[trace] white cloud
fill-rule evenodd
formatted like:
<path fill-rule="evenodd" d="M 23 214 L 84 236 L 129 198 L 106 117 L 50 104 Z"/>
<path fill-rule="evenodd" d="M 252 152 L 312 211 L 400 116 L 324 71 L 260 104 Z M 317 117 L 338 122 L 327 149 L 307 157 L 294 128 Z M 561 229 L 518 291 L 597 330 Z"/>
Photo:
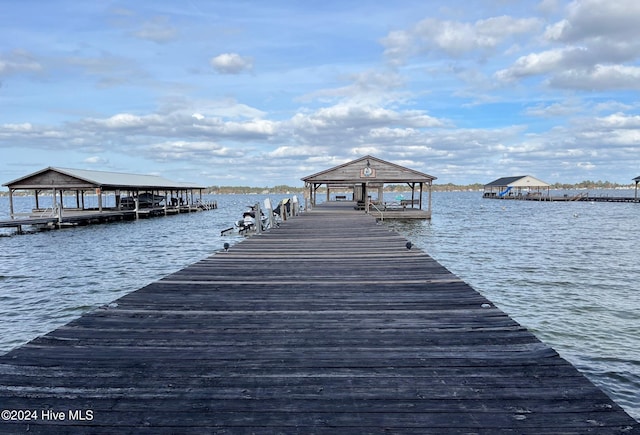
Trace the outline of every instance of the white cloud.
<path fill-rule="evenodd" d="M 559 49 L 550 50 L 538 53 L 534 53 L 518 58 L 514 64 L 510 67 L 496 72 L 495 77 L 502 81 L 513 81 L 524 77 L 547 74 L 566 68 L 574 64 L 580 63 L 579 60 L 582 54 L 584 54 L 584 50 L 580 48 L 563 48 Z"/>
<path fill-rule="evenodd" d="M 640 67 L 634 66 L 612 65 L 595 65 L 593 68 L 580 70 L 578 69 L 563 71 L 554 76 L 549 79 L 548 84 L 554 87 L 569 89 L 594 90 L 603 90 L 607 89 L 612 90 L 623 90 L 627 89 L 640 90 Z"/>
<path fill-rule="evenodd" d="M 579 168 L 587 170 L 592 170 L 596 168 L 596 165 L 595 165 L 590 162 L 578 162 L 576 166 Z"/>
<path fill-rule="evenodd" d="M 385 54 L 393 64 L 403 64 L 409 57 L 423 53 L 435 53 L 439 52 L 455 58 L 468 54 L 475 51 L 480 51 L 483 56 L 491 52 L 501 45 L 521 34 L 525 34 L 536 30 L 542 23 L 536 18 L 516 18 L 504 15 L 480 20 L 472 23 L 468 22 L 442 20 L 430 18 L 421 21 L 412 28 L 405 31 L 392 31 L 381 41 L 385 49 Z"/>
<path fill-rule="evenodd" d="M 83 160 L 84 163 L 92 165 L 107 165 L 109 162 L 109 160 L 98 156 L 92 156 Z"/>
<path fill-rule="evenodd" d="M 185 141 L 176 140 L 172 141 L 160 142 L 147 146 L 142 147 L 141 151 L 151 159 L 161 161 L 186 161 L 201 160 L 208 161 L 212 159 L 223 157 L 242 157 L 243 151 L 236 149 L 232 149 L 213 142 Z"/>
<path fill-rule="evenodd" d="M 28 132 L 33 130 L 33 125 L 30 123 L 23 123 L 19 124 L 3 124 L 0 129 L 6 132 Z"/>
<path fill-rule="evenodd" d="M 106 119 L 93 119 L 89 121 L 111 129 L 128 129 L 138 127 L 143 127 L 148 126 L 151 120 L 158 121 L 159 119 L 158 115 L 153 115 L 144 117 L 126 113 L 120 113 L 112 116 Z"/>
<path fill-rule="evenodd" d="M 223 53 L 211 59 L 210 62 L 215 71 L 221 74 L 238 74 L 243 72 L 252 70 L 253 66 L 253 60 L 248 57 L 243 57 L 236 53 Z"/>
<path fill-rule="evenodd" d="M 630 116 L 620 112 L 618 112 L 605 117 L 596 118 L 597 124 L 607 129 L 627 129 L 629 128 L 640 129 L 640 115 Z"/>
<path fill-rule="evenodd" d="M 606 0 L 574 0 L 567 6 L 567 18 L 550 27 L 551 31 L 546 34 L 552 40 L 571 43 L 596 38 L 635 38 L 640 17 L 640 3 L 635 0 L 618 0 L 614 1 Z"/>
<path fill-rule="evenodd" d="M 545 84 L 555 88 L 589 90 L 609 90 L 640 89 L 638 84 L 639 72 L 636 64 L 640 56 L 640 42 L 637 37 L 638 22 L 640 22 L 640 3 L 635 0 L 610 1 L 606 0 L 575 0 L 566 7 L 566 17 L 546 27 L 543 37 L 550 44 L 559 45 L 554 48 L 521 56 L 510 66 L 496 72 L 495 77 L 502 82 L 512 82 L 532 76 L 542 76 Z"/>
<path fill-rule="evenodd" d="M 286 158 L 304 156 L 312 156 L 316 155 L 318 151 L 317 147 L 311 146 L 282 146 L 266 154 L 271 158 Z"/>

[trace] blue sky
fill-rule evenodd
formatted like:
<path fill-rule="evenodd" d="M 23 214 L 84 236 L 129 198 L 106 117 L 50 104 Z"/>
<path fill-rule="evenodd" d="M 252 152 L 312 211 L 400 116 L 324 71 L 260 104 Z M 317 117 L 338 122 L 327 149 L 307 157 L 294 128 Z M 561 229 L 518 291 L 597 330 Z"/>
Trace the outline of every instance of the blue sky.
<path fill-rule="evenodd" d="M 586 0 L 400 1 L 359 0 L 291 1 L 139 0 L 135 2 L 56 0 L 0 0 L 0 182 L 4 183 L 48 166 L 163 175 L 171 180 L 196 182 L 204 185 L 301 186 L 300 178 L 368 154 L 439 177 L 437 183 L 486 183 L 498 177 L 529 174 L 546 181 L 571 183 L 589 179 L 627 183 L 640 174 L 640 26 L 640 3 L 635 0 Z"/>

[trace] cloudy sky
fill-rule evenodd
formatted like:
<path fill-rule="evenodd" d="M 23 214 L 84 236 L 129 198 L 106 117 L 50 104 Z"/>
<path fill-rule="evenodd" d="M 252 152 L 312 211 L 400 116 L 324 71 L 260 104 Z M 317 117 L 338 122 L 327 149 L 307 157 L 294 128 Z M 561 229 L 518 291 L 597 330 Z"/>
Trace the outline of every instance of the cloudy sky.
<path fill-rule="evenodd" d="M 0 182 L 6 182 L 48 166 L 163 175 L 172 180 L 197 182 L 204 185 L 301 186 L 300 178 L 368 154 L 439 177 L 437 183 L 486 183 L 498 177 L 529 174 L 549 182 L 577 182 L 588 179 L 628 183 L 640 173 L 640 4 L 637 0 L 445 0 L 397 0 L 307 0 L 183 0 L 89 1 L 65 0 L 0 0 Z"/>

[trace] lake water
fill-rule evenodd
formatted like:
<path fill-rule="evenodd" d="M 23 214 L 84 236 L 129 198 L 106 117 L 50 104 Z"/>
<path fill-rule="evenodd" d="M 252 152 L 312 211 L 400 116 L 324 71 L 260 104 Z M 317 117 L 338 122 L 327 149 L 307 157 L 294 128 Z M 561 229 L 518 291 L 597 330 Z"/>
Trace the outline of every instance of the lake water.
<path fill-rule="evenodd" d="M 640 204 L 613 203 L 505 201 L 482 199 L 482 192 L 434 192 L 433 197 L 433 217 L 431 221 L 385 223 L 406 237 L 476 289 L 571 362 L 634 417 L 640 420 L 640 294 L 637 283 L 640 276 L 640 263 L 637 258 L 640 235 Z M 219 210 L 160 218 L 82 227 L 0 238 L 0 354 L 54 329 L 81 315 L 220 250 L 225 242 L 236 243 L 243 238 L 238 236 L 220 236 L 220 231 L 232 225 L 246 207 L 264 199 L 266 195 L 223 195 L 204 198 L 218 201 Z M 0 196 L 0 219 L 7 218 L 8 198 Z M 29 208 L 31 203 L 19 197 L 20 207 Z M 633 196 L 633 191 L 617 192 L 616 196 Z M 269 195 L 272 201 L 278 201 L 286 195 Z"/>

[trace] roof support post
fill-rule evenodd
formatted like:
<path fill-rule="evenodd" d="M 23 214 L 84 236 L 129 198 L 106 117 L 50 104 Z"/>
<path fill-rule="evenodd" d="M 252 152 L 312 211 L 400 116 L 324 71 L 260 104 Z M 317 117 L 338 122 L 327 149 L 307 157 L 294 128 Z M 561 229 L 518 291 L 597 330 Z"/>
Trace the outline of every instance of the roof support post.
<path fill-rule="evenodd" d="M 167 207 L 168 201 L 167 196 L 168 198 L 167 192 L 168 191 L 164 190 L 164 198 L 163 215 L 166 216 L 167 214 Z"/>
<path fill-rule="evenodd" d="M 429 181 L 428 184 L 429 184 L 428 193 L 428 207 L 429 215 L 431 218 L 432 210 L 431 212 L 432 200 L 432 181 Z"/>
<path fill-rule="evenodd" d="M 305 204 L 305 211 L 309 210 L 311 206 L 311 190 L 312 192 L 311 186 L 310 184 L 305 182 L 305 188 L 307 188 L 308 186 L 309 190 L 307 192 L 306 190 L 304 196 Z"/>
<path fill-rule="evenodd" d="M 9 189 L 9 194 L 10 212 L 10 218 L 13 219 L 14 219 L 14 212 L 13 193 L 14 189 Z M 637 184 L 636 185 L 637 187 Z"/>
<path fill-rule="evenodd" d="M 138 219 L 139 219 L 139 191 L 137 190 L 135 191 L 134 200 L 134 206 L 135 218 Z"/>
<path fill-rule="evenodd" d="M 62 194 L 62 190 L 58 191 L 60 192 L 60 202 L 58 205 L 57 198 L 57 193 L 58 193 L 54 187 L 52 197 L 52 206 L 54 211 L 54 215 L 58 218 L 57 219 L 59 227 L 62 223 L 62 199 L 63 201 Z"/>
<path fill-rule="evenodd" d="M 102 200 L 102 190 L 99 186 L 97 189 L 96 187 L 96 193 L 98 197 L 98 208 L 99 212 L 102 212 L 103 207 Z"/>
<path fill-rule="evenodd" d="M 413 208 L 415 197 L 415 187 L 416 183 L 414 182 L 409 183 L 409 185 L 411 188 L 411 208 Z"/>
<path fill-rule="evenodd" d="M 369 214 L 369 209 L 368 190 L 368 182 L 364 182 L 363 184 L 362 182 L 363 197 L 365 208 L 365 213 Z"/>

